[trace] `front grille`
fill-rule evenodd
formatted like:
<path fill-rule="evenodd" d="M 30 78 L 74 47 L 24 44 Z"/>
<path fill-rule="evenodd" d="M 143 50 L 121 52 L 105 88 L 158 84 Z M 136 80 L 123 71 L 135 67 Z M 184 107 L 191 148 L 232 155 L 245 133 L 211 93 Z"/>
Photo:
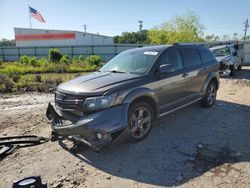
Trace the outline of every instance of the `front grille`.
<path fill-rule="evenodd" d="M 62 92 L 56 92 L 55 97 L 55 101 L 56 107 L 64 111 L 71 111 L 80 110 L 83 102 L 84 101 L 84 97 L 61 93 Z"/>

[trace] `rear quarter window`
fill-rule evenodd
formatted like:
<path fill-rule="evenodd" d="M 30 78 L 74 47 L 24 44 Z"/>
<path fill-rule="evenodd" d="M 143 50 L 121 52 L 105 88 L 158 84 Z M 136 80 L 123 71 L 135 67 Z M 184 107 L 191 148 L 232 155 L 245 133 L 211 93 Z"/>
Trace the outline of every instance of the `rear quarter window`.
<path fill-rule="evenodd" d="M 215 59 L 210 50 L 206 48 L 199 48 L 199 52 L 202 60 L 202 63 L 208 63 L 214 61 Z"/>
<path fill-rule="evenodd" d="M 201 63 L 201 58 L 198 52 L 195 48 L 185 48 L 187 49 L 183 49 L 181 50 L 184 62 L 184 67 L 191 67 L 196 65 L 200 65 Z"/>

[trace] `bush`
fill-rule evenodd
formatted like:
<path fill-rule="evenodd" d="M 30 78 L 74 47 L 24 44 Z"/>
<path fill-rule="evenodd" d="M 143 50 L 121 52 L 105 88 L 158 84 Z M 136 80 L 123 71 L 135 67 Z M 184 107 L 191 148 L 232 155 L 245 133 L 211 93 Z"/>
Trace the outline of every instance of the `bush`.
<path fill-rule="evenodd" d="M 49 50 L 49 60 L 55 63 L 58 62 L 59 62 L 62 57 L 62 55 L 58 49 L 54 48 L 53 48 Z"/>
<path fill-rule="evenodd" d="M 20 79 L 20 75 L 12 75 L 11 77 L 13 81 L 13 82 L 17 83 Z"/>
<path fill-rule="evenodd" d="M 85 61 L 85 57 L 82 55 L 81 54 L 78 58 L 78 60 L 82 61 L 83 63 Z"/>
<path fill-rule="evenodd" d="M 17 89 L 19 90 L 23 89 L 25 91 L 35 91 L 36 89 L 35 77 L 33 76 L 22 76 L 17 84 Z"/>
<path fill-rule="evenodd" d="M 18 75 L 23 74 L 24 70 L 24 68 L 22 67 L 18 67 L 15 65 L 10 65 L 12 64 L 8 65 L 3 69 L 0 69 L 0 73 L 3 74 L 14 75 Z"/>
<path fill-rule="evenodd" d="M 60 58 L 60 63 L 65 64 L 69 65 L 68 64 L 70 63 L 69 58 L 69 56 L 68 55 L 63 55 L 61 59 Z"/>
<path fill-rule="evenodd" d="M 86 60 L 90 65 L 94 65 L 99 66 L 101 64 L 101 60 L 102 61 L 100 56 L 94 55 L 90 55 L 92 56 L 87 57 Z"/>
<path fill-rule="evenodd" d="M 32 65 L 34 68 L 37 64 L 37 60 L 36 57 L 30 57 L 29 60 L 29 65 Z"/>
<path fill-rule="evenodd" d="M 0 57 L 0 66 L 2 66 L 3 62 L 3 61 Z"/>
<path fill-rule="evenodd" d="M 38 82 L 42 82 L 42 78 L 41 75 L 36 75 L 35 77 L 35 81 Z"/>
<path fill-rule="evenodd" d="M 39 67 L 47 67 L 49 64 L 48 60 L 46 58 L 42 58 L 38 60 L 37 61 L 36 66 Z"/>
<path fill-rule="evenodd" d="M 0 92 L 11 92 L 14 85 L 14 83 L 11 78 L 10 79 L 7 75 L 1 74 L 0 75 Z"/>
<path fill-rule="evenodd" d="M 19 62 L 22 64 L 27 65 L 29 64 L 29 57 L 25 55 L 24 55 L 19 58 Z"/>

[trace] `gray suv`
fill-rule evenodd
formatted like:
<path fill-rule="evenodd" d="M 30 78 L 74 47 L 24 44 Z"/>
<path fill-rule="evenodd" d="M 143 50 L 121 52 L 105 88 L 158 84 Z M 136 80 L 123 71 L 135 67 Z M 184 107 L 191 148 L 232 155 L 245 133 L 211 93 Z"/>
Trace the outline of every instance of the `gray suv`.
<path fill-rule="evenodd" d="M 55 96 L 55 105 L 57 110 L 49 103 L 47 110 L 47 117 L 51 122 L 53 137 L 55 140 L 61 137 L 84 143 L 97 150 L 102 146 L 112 141 L 117 137 L 125 130 L 133 141 L 139 141 L 146 137 L 150 131 L 154 121 L 161 117 L 181 108 L 198 101 L 205 107 L 210 107 L 216 102 L 216 95 L 219 85 L 219 64 L 208 49 L 201 45 L 183 45 L 177 44 L 168 46 L 164 45 L 158 46 L 143 47 L 125 51 L 116 56 L 108 62 L 98 71 L 88 75 L 79 77 L 64 83 L 60 84 L 57 88 Z"/>

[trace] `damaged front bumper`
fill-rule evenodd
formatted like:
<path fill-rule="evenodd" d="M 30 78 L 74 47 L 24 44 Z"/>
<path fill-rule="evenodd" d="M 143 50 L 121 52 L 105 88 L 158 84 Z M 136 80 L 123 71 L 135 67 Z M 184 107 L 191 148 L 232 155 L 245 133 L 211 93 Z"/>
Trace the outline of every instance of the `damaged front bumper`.
<path fill-rule="evenodd" d="M 95 150 L 99 150 L 99 147 L 105 145 L 109 143 L 118 136 L 127 125 L 127 114 L 128 104 L 124 104 L 116 106 L 88 115 L 84 116 L 80 116 L 76 121 L 72 122 L 59 115 L 51 104 L 49 102 L 47 110 L 46 115 L 50 122 L 52 130 L 54 136 L 58 137 L 59 136 L 65 138 L 72 139 L 86 144 Z"/>

